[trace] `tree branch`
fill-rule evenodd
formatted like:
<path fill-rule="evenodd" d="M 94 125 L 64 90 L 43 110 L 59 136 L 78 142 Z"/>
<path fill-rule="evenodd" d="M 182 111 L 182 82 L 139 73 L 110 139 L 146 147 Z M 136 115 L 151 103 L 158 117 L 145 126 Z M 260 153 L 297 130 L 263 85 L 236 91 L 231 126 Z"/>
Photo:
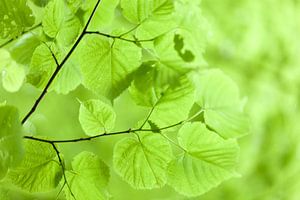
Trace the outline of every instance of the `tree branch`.
<path fill-rule="evenodd" d="M 89 137 L 72 139 L 60 140 L 50 140 L 39 138 L 32 136 L 25 136 L 22 138 L 48 143 L 52 144 L 63 143 L 73 143 L 77 142 L 88 141 L 98 138 L 108 136 L 124 134 L 139 132 L 157 132 L 175 127 L 180 125 L 187 121 L 185 120 L 172 125 L 164 127 L 157 129 L 141 129 L 143 128 L 135 129 L 130 129 L 123 131 L 114 132 L 106 133 L 106 132 L 93 136 Z"/>
<path fill-rule="evenodd" d="M 54 80 L 61 69 L 77 47 L 84 36 L 93 17 L 96 11 L 101 0 L 98 0 L 87 22 L 83 30 L 70 50 L 59 65 L 58 65 L 56 69 L 51 76 L 45 87 L 40 95 L 33 105 L 30 110 L 26 115 L 21 122 L 23 124 L 27 121 L 29 117 L 33 114 L 45 95 L 46 95 L 48 89 Z"/>
<path fill-rule="evenodd" d="M 183 124 L 194 119 L 204 111 L 202 108 L 201 110 L 196 113 L 187 119 L 185 120 L 183 120 L 171 125 L 156 129 L 144 129 L 141 127 L 137 129 L 131 129 L 131 128 L 127 130 L 114 132 L 108 132 L 110 133 L 104 132 L 94 136 L 82 138 L 69 139 L 63 140 L 50 140 L 39 138 L 32 136 L 25 136 L 22 138 L 26 139 L 38 141 L 52 144 L 61 143 L 73 143 L 77 142 L 88 141 L 98 138 L 108 136 L 126 134 L 130 133 L 143 132 L 159 132 L 163 130 L 171 129 L 172 128 Z M 152 113 L 152 111 L 149 112 Z M 150 115 L 149 113 L 148 117 Z"/>

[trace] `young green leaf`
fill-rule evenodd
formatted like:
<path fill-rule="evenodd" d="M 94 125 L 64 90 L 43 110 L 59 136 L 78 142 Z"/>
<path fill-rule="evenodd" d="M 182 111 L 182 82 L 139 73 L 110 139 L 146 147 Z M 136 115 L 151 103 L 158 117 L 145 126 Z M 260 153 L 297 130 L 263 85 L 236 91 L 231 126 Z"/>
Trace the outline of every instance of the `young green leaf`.
<path fill-rule="evenodd" d="M 29 65 L 34 51 L 40 44 L 41 43 L 40 38 L 36 35 L 38 34 L 34 32 L 32 33 L 28 33 L 22 36 L 11 46 L 10 45 L 9 51 L 11 55 L 12 59 L 13 59 L 18 63 L 24 65 Z"/>
<path fill-rule="evenodd" d="M 45 9 L 45 14 L 42 21 L 43 27 L 44 32 L 50 37 L 55 39 L 60 43 L 66 46 L 70 45 L 75 39 L 79 33 L 81 25 L 79 20 L 71 11 L 67 6 L 65 2 L 66 1 L 59 0 L 55 0 L 50 2 L 49 2 Z"/>
<path fill-rule="evenodd" d="M 183 77 L 177 81 L 180 83 L 173 85 L 169 86 L 161 95 L 157 100 L 154 106 L 153 111 L 149 119 L 160 127 L 172 125 L 187 119 L 189 112 L 195 100 L 194 91 L 194 85 L 185 77 Z"/>
<path fill-rule="evenodd" d="M 98 30 L 100 31 L 106 28 L 110 25 L 113 20 L 115 16 L 115 10 L 119 3 L 119 0 L 101 0 L 101 2 L 97 10 L 98 10 L 95 14 L 92 21 L 91 22 L 90 26 L 90 30 Z M 93 5 L 95 5 L 96 0 L 86 0 L 82 7 L 83 7 L 84 10 L 87 10 L 85 17 L 87 19 L 89 17 L 90 13 L 93 8 Z"/>
<path fill-rule="evenodd" d="M 138 138 L 125 138 L 117 143 L 114 149 L 113 159 L 114 167 L 117 173 L 127 182 L 133 187 L 137 189 L 148 189 L 159 188 L 164 186 L 167 180 L 166 172 L 167 166 L 169 162 L 172 158 L 172 151 L 169 144 L 161 135 L 153 133 L 143 133 L 138 135 Z"/>
<path fill-rule="evenodd" d="M 180 77 L 184 75 L 193 70 L 197 70 L 203 64 L 204 60 L 202 57 L 202 53 L 199 53 L 193 46 L 186 42 L 186 30 L 177 29 L 176 31 L 173 31 L 158 38 L 154 42 L 154 48 L 158 58 L 158 62 L 156 63 L 157 73 L 157 78 L 164 84 L 176 81 Z"/>
<path fill-rule="evenodd" d="M 145 62 L 134 75 L 134 79 L 129 88 L 129 93 L 130 91 L 131 96 L 137 105 L 149 107 L 153 107 L 157 101 L 160 95 L 159 93 L 159 89 L 155 86 L 155 76 L 154 69 L 146 64 Z"/>
<path fill-rule="evenodd" d="M 131 80 L 130 75 L 138 68 L 140 64 L 141 54 L 141 49 L 134 44 L 125 41 L 115 40 L 113 44 L 111 44 L 109 39 L 96 35 L 92 35 L 86 37 L 80 49 L 81 56 L 80 61 L 81 70 L 83 75 L 83 82 L 84 86 L 98 94 L 103 95 L 111 99 L 113 99 L 118 96 L 121 92 L 129 86 Z"/>
<path fill-rule="evenodd" d="M 171 162 L 168 168 L 168 184 L 172 186 L 177 192 L 187 196 L 198 196 L 217 186 L 223 181 L 231 177 L 236 176 L 235 168 L 239 147 L 234 139 L 225 140 L 213 132 L 209 131 L 203 123 L 197 122 L 195 123 L 190 123 L 183 125 L 178 134 L 179 145 L 186 150 L 185 152 Z"/>
<path fill-rule="evenodd" d="M 99 100 L 89 100 L 82 103 L 81 104 L 79 114 L 79 120 L 83 129 L 87 135 L 93 136 L 104 132 L 111 131 L 114 127 L 115 125 L 116 115 L 113 109 L 110 105 L 106 104 Z"/>
<path fill-rule="evenodd" d="M 18 111 L 15 107 L 2 105 L 0 107 L 0 179 L 2 179 L 6 174 L 9 168 L 17 166 L 20 162 L 23 156 L 23 149 L 21 131 L 21 127 L 19 119 Z"/>
<path fill-rule="evenodd" d="M 58 184 L 62 176 L 61 166 L 59 164 L 56 153 L 51 144 L 29 140 L 25 142 L 25 156 L 22 162 L 17 168 L 10 170 L 7 176 L 8 180 L 24 190 L 31 192 L 45 192 L 54 189 Z"/>
<path fill-rule="evenodd" d="M 2 81 L 4 89 L 10 92 L 15 92 L 19 90 L 23 84 L 25 77 L 25 71 L 22 65 L 18 64 L 17 62 L 12 59 L 10 54 L 7 50 L 1 49 L 0 52 L 0 71 L 2 75 Z"/>
<path fill-rule="evenodd" d="M 174 7 L 173 0 L 160 0 L 162 1 L 154 0 L 121 0 L 121 9 L 122 7 L 124 17 L 132 23 L 136 25 L 136 34 L 137 38 L 142 39 L 151 39 L 160 35 L 167 32 L 176 26 L 176 24 L 173 20 L 173 15 Z"/>
<path fill-rule="evenodd" d="M 198 83 L 199 87 L 198 104 L 203 108 L 204 112 L 205 123 L 210 127 L 216 131 L 219 135 L 225 138 L 239 137 L 249 132 L 249 125 L 248 120 L 246 116 L 242 111 L 242 103 L 239 97 L 239 93 L 237 85 L 229 78 L 225 74 L 219 70 L 210 70 L 203 73 L 199 78 L 199 82 Z"/>
<path fill-rule="evenodd" d="M 107 165 L 96 155 L 92 153 L 88 152 L 82 152 L 77 155 L 74 159 L 72 163 L 72 171 L 67 171 L 67 179 L 70 184 L 70 188 L 72 192 L 77 200 L 92 200 L 97 199 L 101 200 L 108 199 L 108 193 L 106 188 L 108 184 L 109 178 L 109 169 Z M 66 200 L 72 200 L 74 199 L 68 187 L 64 186 L 64 191 L 66 195 Z"/>

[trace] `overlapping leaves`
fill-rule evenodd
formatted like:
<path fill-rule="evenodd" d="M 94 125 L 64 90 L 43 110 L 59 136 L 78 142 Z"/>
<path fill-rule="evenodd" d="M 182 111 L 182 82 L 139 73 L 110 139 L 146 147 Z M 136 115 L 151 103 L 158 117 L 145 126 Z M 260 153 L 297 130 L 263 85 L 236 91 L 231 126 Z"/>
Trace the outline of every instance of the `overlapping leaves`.
<path fill-rule="evenodd" d="M 159 188 L 168 184 L 181 194 L 188 196 L 198 196 L 215 187 L 225 180 L 236 175 L 235 169 L 238 153 L 238 147 L 235 138 L 248 132 L 248 123 L 243 111 L 237 87 L 228 77 L 218 70 L 199 71 L 205 62 L 202 56 L 205 37 L 203 33 L 204 22 L 199 7 L 199 1 L 175 0 L 129 0 L 113 1 L 103 0 L 96 13 L 90 27 L 96 31 L 107 30 L 115 34 L 129 27 L 132 29 L 118 36 L 91 32 L 85 34 L 78 47 L 63 66 L 59 64 L 69 52 L 81 29 L 80 21 L 85 22 L 96 1 L 68 1 L 52 0 L 46 5 L 42 21 L 43 31 L 42 35 L 43 43 L 34 39 L 28 44 L 29 54 L 35 49 L 32 56 L 27 77 L 28 82 L 40 89 L 44 89 L 56 68 L 63 67 L 49 89 L 65 94 L 75 89 L 82 82 L 83 86 L 97 95 L 112 101 L 128 88 L 134 102 L 138 105 L 146 108 L 149 112 L 142 127 L 123 132 L 129 135 L 117 143 L 114 149 L 113 162 L 114 168 L 119 176 L 136 189 L 148 189 Z M 54 189 L 62 179 L 62 167 L 52 143 L 44 143 L 36 141 L 26 141 L 25 157 L 19 166 L 13 169 L 16 163 L 21 160 L 20 127 L 15 109 L 5 105 L 0 107 L 1 135 L 0 176 L 4 177 L 9 168 L 7 180 L 26 191 L 33 192 L 44 192 Z M 107 188 L 109 176 L 109 170 L 105 163 L 94 153 L 82 152 L 75 157 L 70 170 L 66 169 L 67 182 L 63 189 L 67 199 L 109 199 Z M 92 139 L 107 134 L 112 134 L 117 117 L 112 106 L 96 99 L 81 102 L 79 113 L 79 120 L 84 132 Z M 17 67 L 13 57 L 24 65 L 28 65 L 28 58 L 17 58 L 5 51 L 1 51 L 2 57 L 9 58 L 1 62 L 0 69 Z M 19 76 L 14 68 L 11 78 L 2 77 L 2 81 L 10 83 L 10 91 L 20 89 L 24 78 L 19 82 L 13 80 Z M 194 118 L 191 111 L 192 106 L 198 108 L 197 113 L 203 113 L 204 118 Z M 110 25 L 114 18 L 119 18 L 115 21 L 124 21 L 124 27 L 114 27 Z M 175 145 L 182 153 L 173 155 L 171 144 Z M 179 131 L 175 140 L 171 140 L 167 135 Z M 18 34 L 30 23 L 18 27 Z M 27 5 L 23 11 L 28 14 L 23 18 L 29 17 Z M 17 151 L 13 151 L 10 145 L 17 146 Z M 147 122 L 151 127 L 145 128 Z M 193 76 L 196 81 L 190 81 Z"/>
<path fill-rule="evenodd" d="M 224 138 L 239 137 L 249 132 L 249 128 L 248 121 L 247 117 L 243 111 L 243 103 L 240 98 L 237 85 L 228 77 L 223 73 L 219 70 L 210 70 L 212 71 L 207 71 L 198 77 L 199 94 L 197 103 L 201 106 L 204 112 L 205 123 L 213 129 L 218 133 Z"/>
<path fill-rule="evenodd" d="M 76 200 L 92 200 L 97 199 L 101 200 L 108 199 L 109 195 L 107 188 L 109 177 L 109 170 L 106 164 L 96 155 L 92 153 L 88 152 L 82 152 L 75 157 L 72 163 L 72 171 L 67 171 L 67 179 L 70 185 L 70 188 L 66 187 L 64 189 L 65 194 L 67 200 L 73 200 L 75 196 Z M 72 190 L 73 196 L 71 193 Z"/>
<path fill-rule="evenodd" d="M 141 54 L 141 49 L 134 44 L 125 41 L 117 40 L 113 42 L 106 38 L 101 36 L 95 35 L 90 35 L 92 36 L 87 36 L 83 42 L 83 44 L 79 50 L 81 55 L 80 61 L 79 61 L 83 77 L 83 84 L 88 88 L 95 92 L 95 93 L 100 94 L 112 99 L 118 96 L 123 90 L 127 88 L 130 83 L 131 78 L 131 74 L 138 68 L 140 64 Z"/>
<path fill-rule="evenodd" d="M 16 168 L 10 171 L 7 178 L 11 182 L 24 190 L 31 192 L 45 192 L 54 189 L 58 184 L 61 178 L 62 173 L 60 164 L 59 164 L 56 153 L 51 144 L 34 141 L 25 141 L 25 156 L 20 165 Z"/>
<path fill-rule="evenodd" d="M 215 187 L 223 181 L 231 177 L 236 175 L 235 169 L 238 153 L 238 146 L 235 140 L 224 140 L 215 133 L 207 129 L 204 124 L 198 122 L 192 124 L 190 123 L 186 124 L 179 130 L 178 137 L 179 145 L 186 150 L 170 163 L 168 170 L 168 183 L 180 193 L 189 196 L 197 196 L 202 194 Z"/>

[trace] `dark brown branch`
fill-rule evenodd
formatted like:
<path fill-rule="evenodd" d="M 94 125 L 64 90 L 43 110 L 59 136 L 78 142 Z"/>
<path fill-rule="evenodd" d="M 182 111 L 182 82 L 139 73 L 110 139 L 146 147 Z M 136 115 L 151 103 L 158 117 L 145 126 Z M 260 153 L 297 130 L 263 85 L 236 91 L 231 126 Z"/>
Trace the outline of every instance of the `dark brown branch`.
<path fill-rule="evenodd" d="M 0 45 L 0 48 L 2 48 L 9 44 L 15 40 L 19 38 L 25 34 L 32 31 L 37 28 L 41 26 L 41 23 L 37 24 L 37 25 L 30 28 L 29 29 L 22 32 L 21 35 L 15 38 L 13 38 L 7 41 Z"/>
<path fill-rule="evenodd" d="M 101 134 L 89 137 L 72 139 L 60 140 L 50 140 L 39 138 L 32 136 L 24 136 L 24 139 L 28 139 L 38 141 L 52 144 L 63 143 L 73 143 L 85 141 L 89 141 L 98 138 L 108 136 L 116 135 L 133 133 L 140 132 L 157 132 L 175 127 L 180 125 L 187 121 L 185 120 L 172 125 L 164 127 L 157 129 L 140 129 L 142 128 L 136 129 L 130 129 L 123 131 L 114 132 L 106 133 L 101 133 Z"/>
<path fill-rule="evenodd" d="M 46 95 L 48 89 L 60 71 L 66 62 L 72 54 L 77 47 L 84 36 L 93 17 L 96 11 L 101 0 L 98 0 L 87 22 L 83 30 L 70 50 L 59 65 L 57 67 L 53 74 L 51 76 L 45 87 L 40 95 L 30 110 L 23 119 L 21 123 L 24 124 L 31 115 L 33 114 L 45 95 Z"/>

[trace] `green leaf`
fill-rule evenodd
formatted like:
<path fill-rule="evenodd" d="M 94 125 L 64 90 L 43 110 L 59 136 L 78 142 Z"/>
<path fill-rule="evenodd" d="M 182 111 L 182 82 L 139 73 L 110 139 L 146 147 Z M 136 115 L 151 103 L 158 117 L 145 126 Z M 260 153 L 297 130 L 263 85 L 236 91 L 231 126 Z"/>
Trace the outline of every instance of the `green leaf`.
<path fill-rule="evenodd" d="M 29 72 L 27 76 L 27 81 L 31 84 L 35 86 L 40 89 L 43 89 L 46 85 L 56 68 L 56 64 L 54 59 L 49 48 L 51 48 L 52 51 L 58 60 L 58 62 L 63 55 L 64 50 L 59 49 L 53 45 L 49 47 L 45 44 L 41 44 L 41 45 L 37 47 L 34 53 L 32 58 Z M 71 91 L 75 89 L 81 82 L 81 77 L 80 70 L 75 60 L 71 58 L 66 63 L 63 67 L 50 87 L 50 90 L 54 89 L 58 93 L 66 94 Z"/>
<path fill-rule="evenodd" d="M 168 184 L 172 186 L 178 193 L 188 196 L 197 196 L 202 194 L 217 186 L 223 181 L 237 175 L 235 168 L 239 149 L 235 140 L 231 139 L 225 140 L 213 132 L 209 131 L 203 123 L 198 122 L 194 123 L 190 123 L 183 125 L 178 134 L 179 145 L 186 150 L 186 151 L 170 163 L 168 170 Z"/>
<path fill-rule="evenodd" d="M 242 112 L 242 108 L 243 104 L 239 97 L 239 93 L 237 85 L 229 78 L 224 73 L 219 70 L 210 70 L 205 72 L 199 77 L 199 81 L 197 85 L 200 85 L 198 98 L 198 104 L 203 108 L 204 112 L 205 123 L 210 127 L 216 131 L 219 135 L 225 138 L 240 137 L 249 132 L 249 124 L 247 116 Z"/>
<path fill-rule="evenodd" d="M 31 27 L 34 23 L 35 18 L 33 17 L 31 9 L 27 6 L 27 0 L 1 0 L 0 13 L 0 38 L 4 38 L 8 39 L 16 37 L 20 35 L 27 27 Z"/>
<path fill-rule="evenodd" d="M 50 37 L 56 39 L 57 41 L 65 46 L 72 44 L 78 35 L 81 27 L 79 19 L 72 13 L 70 9 L 66 6 L 65 1 L 59 0 L 55 0 L 53 1 L 48 3 L 48 4 L 45 9 L 45 12 L 42 23 L 44 32 Z"/>
<path fill-rule="evenodd" d="M 31 0 L 33 3 L 40 7 L 45 7 L 43 6 L 47 5 L 47 3 L 51 0 Z"/>
<path fill-rule="evenodd" d="M 29 65 L 34 51 L 40 44 L 41 42 L 39 38 L 36 34 L 37 33 L 28 33 L 21 36 L 11 47 L 10 45 L 9 51 L 10 53 L 12 58 L 18 63 L 25 65 Z"/>
<path fill-rule="evenodd" d="M 119 0 L 101 0 L 101 2 L 98 7 L 97 11 L 93 17 L 93 19 L 89 27 L 90 30 L 98 30 L 100 31 L 106 29 L 112 22 L 115 16 L 115 10 L 119 3 Z M 93 8 L 96 3 L 96 0 L 86 0 L 84 6 L 83 4 L 83 9 L 86 10 L 85 16 L 86 20 L 87 20 L 91 13 Z"/>
<path fill-rule="evenodd" d="M 30 66 L 29 72 L 27 76 L 27 81 L 36 87 L 41 89 L 45 87 L 47 83 L 55 69 L 56 65 L 55 60 L 54 60 L 50 51 L 46 44 L 41 44 L 41 45 L 37 47 L 33 54 Z M 58 53 L 53 51 L 57 49 L 52 49 L 53 53 L 55 54 Z"/>
<path fill-rule="evenodd" d="M 146 64 L 143 64 L 139 70 L 134 74 L 134 79 L 129 88 L 129 93 L 130 91 L 131 96 L 137 105 L 149 107 L 153 107 L 157 101 L 159 96 L 160 96 L 159 92 L 160 92 L 155 85 L 155 74 L 154 69 Z"/>
<path fill-rule="evenodd" d="M 10 92 L 15 92 L 19 90 L 23 84 L 25 77 L 25 71 L 22 65 L 20 65 L 13 60 L 9 52 L 1 48 L 0 53 L 0 70 L 2 77 L 2 81 L 4 89 Z"/>
<path fill-rule="evenodd" d="M 12 60 L 10 64 L 7 66 L 5 68 L 2 72 L 2 81 L 4 89 L 10 92 L 15 92 L 19 91 L 19 90 L 23 84 L 25 77 L 25 70 L 19 65 L 14 61 Z"/>
<path fill-rule="evenodd" d="M 187 119 L 189 112 L 195 100 L 194 89 L 194 85 L 185 77 L 180 79 L 178 84 L 172 85 L 167 88 L 156 101 L 153 111 L 149 119 L 155 123 L 160 127 L 172 125 Z"/>
<path fill-rule="evenodd" d="M 176 26 L 175 22 L 172 20 L 174 19 L 172 14 L 174 10 L 173 0 L 121 0 L 121 6 L 124 17 L 137 26 L 136 30 L 136 34 L 137 38 L 142 39 L 151 39 L 160 35 L 167 32 Z"/>
<path fill-rule="evenodd" d="M 62 175 L 61 167 L 58 162 L 56 153 L 51 144 L 36 141 L 28 140 L 25 143 L 25 156 L 21 164 L 16 169 L 10 170 L 7 176 L 8 180 L 24 190 L 31 192 L 45 192 L 54 189 L 58 184 L 61 179 Z"/>
<path fill-rule="evenodd" d="M 167 179 L 166 172 L 167 166 L 169 162 L 172 158 L 172 152 L 169 144 L 161 135 L 153 133 L 142 133 L 136 138 L 125 138 L 117 143 L 114 149 L 113 159 L 114 167 L 117 173 L 127 182 L 133 187 L 137 189 L 148 189 L 159 188 L 165 185 Z"/>
<path fill-rule="evenodd" d="M 131 79 L 130 75 L 138 68 L 140 64 L 141 54 L 141 49 L 136 46 L 136 45 L 129 42 L 117 40 L 112 44 L 111 44 L 109 39 L 96 35 L 91 35 L 86 37 L 80 49 L 81 56 L 80 61 L 81 70 L 83 75 L 83 82 L 84 86 L 98 94 L 103 95 L 111 99 L 113 99 L 119 95 L 123 90 L 127 88 L 130 83 Z"/>
<path fill-rule="evenodd" d="M 6 174 L 9 168 L 16 167 L 20 162 L 23 156 L 22 134 L 21 133 L 21 124 L 19 120 L 19 116 L 18 111 L 15 107 L 2 105 L 0 107 L 0 179 L 2 179 Z"/>
<path fill-rule="evenodd" d="M 66 3 L 67 5 L 74 14 L 76 14 L 76 13 L 82 6 L 84 1 L 82 0 L 66 0 Z"/>
<path fill-rule="evenodd" d="M 195 42 L 191 44 L 187 42 L 186 37 L 187 31 L 182 29 L 178 29 L 175 31 L 173 31 L 158 38 L 154 42 L 154 48 L 157 55 L 157 61 L 156 65 L 157 71 L 157 76 L 159 80 L 163 83 L 168 83 L 176 81 L 180 76 L 184 75 L 193 70 L 197 70 L 204 63 L 204 59 L 202 58 L 202 54 L 197 50 L 198 46 L 194 48 Z"/>
<path fill-rule="evenodd" d="M 107 165 L 96 155 L 92 153 L 88 152 L 82 152 L 76 156 L 72 162 L 72 166 L 73 170 L 67 172 L 67 179 L 70 185 L 71 190 L 77 200 L 93 200 L 97 199 L 101 200 L 108 199 L 108 193 L 106 189 L 109 179 L 109 169 Z M 64 191 L 66 195 L 67 200 L 72 200 L 74 199 L 70 193 L 70 190 L 66 187 L 64 187 Z"/>
<path fill-rule="evenodd" d="M 86 134 L 92 136 L 97 135 L 103 132 L 111 131 L 114 127 L 115 125 L 116 115 L 113 109 L 110 105 L 106 104 L 99 100 L 89 100 L 82 103 L 81 104 L 79 114 L 79 119 L 80 123 Z"/>
<path fill-rule="evenodd" d="M 201 5 L 201 1 L 197 0 L 193 1 L 183 0 L 176 0 L 175 3 L 175 11 L 176 19 L 179 29 L 179 33 L 184 41 L 184 49 L 182 50 L 190 51 L 194 54 L 195 58 L 195 62 L 198 58 L 198 62 L 201 64 L 205 63 L 202 55 L 204 52 L 206 44 L 206 41 L 208 37 L 208 33 L 210 29 L 206 20 L 202 15 L 202 10 L 200 9 Z"/>

